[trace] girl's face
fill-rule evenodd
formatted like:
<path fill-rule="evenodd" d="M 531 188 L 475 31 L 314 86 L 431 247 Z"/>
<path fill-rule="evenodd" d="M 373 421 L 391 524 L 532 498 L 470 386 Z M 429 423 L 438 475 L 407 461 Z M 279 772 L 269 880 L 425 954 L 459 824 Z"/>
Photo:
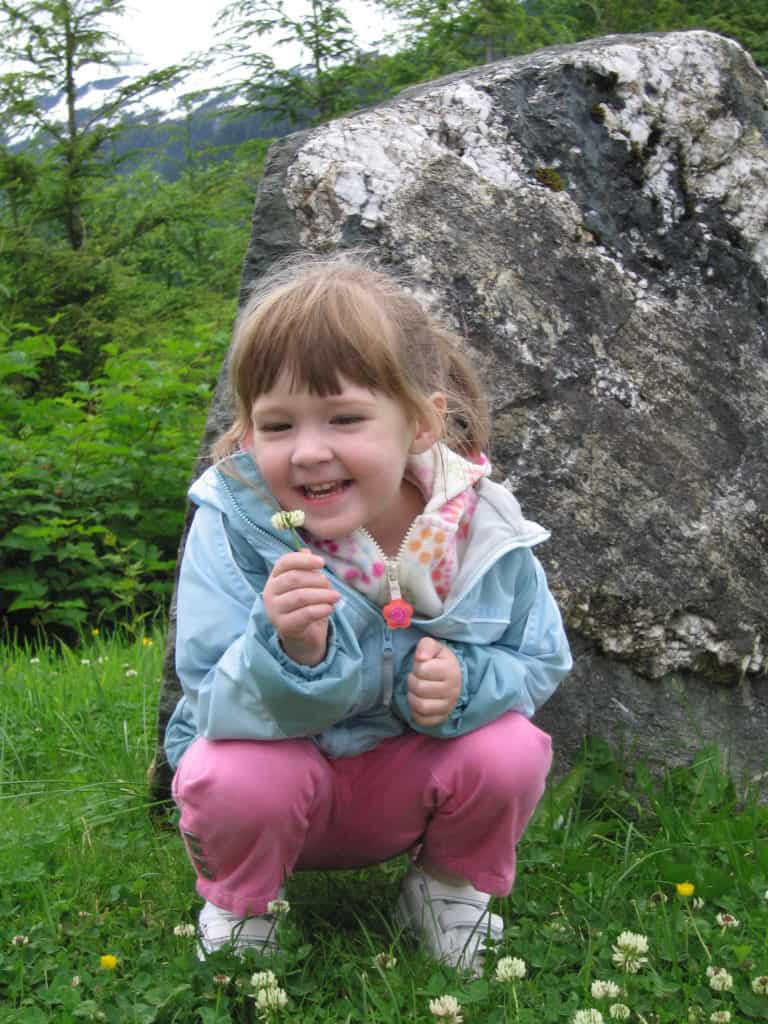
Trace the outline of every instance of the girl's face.
<path fill-rule="evenodd" d="M 420 508 L 414 510 L 415 489 L 402 479 L 408 454 L 425 451 L 436 439 L 426 424 L 410 424 L 396 400 L 341 379 L 342 389 L 339 395 L 316 396 L 305 390 L 292 390 L 286 377 L 280 377 L 273 389 L 256 400 L 253 411 L 253 453 L 264 480 L 283 510 L 303 509 L 306 529 L 320 539 L 338 539 L 363 526 L 387 553 L 393 553 Z M 442 395 L 434 395 L 435 407 L 442 409 Z"/>

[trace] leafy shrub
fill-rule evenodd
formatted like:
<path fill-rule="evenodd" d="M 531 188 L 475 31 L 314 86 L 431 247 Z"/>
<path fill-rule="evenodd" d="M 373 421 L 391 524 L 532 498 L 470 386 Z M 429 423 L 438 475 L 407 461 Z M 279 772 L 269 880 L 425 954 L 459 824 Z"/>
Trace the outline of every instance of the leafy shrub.
<path fill-rule="evenodd" d="M 216 373 L 228 340 L 208 324 L 200 324 L 184 338 L 164 337 L 151 345 L 124 350 L 114 343 L 106 346 L 103 371 L 91 381 L 74 381 L 58 396 L 39 396 L 35 384 L 57 352 L 54 322 L 48 334 L 22 324 L 0 336 L 0 401 L 5 438 L 0 454 L 0 472 L 5 483 L 0 493 L 0 606 L 10 627 L 18 629 L 78 630 L 83 624 L 151 614 L 161 608 L 170 591 L 185 507 L 185 494 L 204 425 Z"/>

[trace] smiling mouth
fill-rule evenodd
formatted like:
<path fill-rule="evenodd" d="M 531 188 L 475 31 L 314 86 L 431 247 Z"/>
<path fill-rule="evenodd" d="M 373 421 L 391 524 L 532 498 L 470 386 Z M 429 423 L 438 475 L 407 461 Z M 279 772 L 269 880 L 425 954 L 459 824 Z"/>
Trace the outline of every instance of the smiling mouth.
<path fill-rule="evenodd" d="M 339 493 L 345 490 L 351 485 L 351 481 L 347 480 L 341 480 L 322 484 L 310 485 L 304 485 L 301 489 L 305 497 L 311 500 L 326 498 Z"/>

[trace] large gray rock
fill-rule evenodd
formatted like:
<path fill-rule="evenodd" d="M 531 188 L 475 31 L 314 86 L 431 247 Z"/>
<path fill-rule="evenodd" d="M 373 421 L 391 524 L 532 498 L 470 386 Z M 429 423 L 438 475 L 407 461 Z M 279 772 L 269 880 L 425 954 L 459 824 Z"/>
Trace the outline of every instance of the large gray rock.
<path fill-rule="evenodd" d="M 656 765 L 683 762 L 707 740 L 719 742 L 735 774 L 757 774 L 765 767 L 768 714 L 765 582 L 768 567 L 766 273 L 768 269 L 768 154 L 765 80 L 748 56 L 733 42 L 705 32 L 605 38 L 496 63 L 419 87 L 384 105 L 287 138 L 273 146 L 257 201 L 243 287 L 277 257 L 300 248 L 331 251 L 365 244 L 381 262 L 408 272 L 418 292 L 464 334 L 489 386 L 493 415 L 493 458 L 499 477 L 508 477 L 529 516 L 551 527 L 553 540 L 540 551 L 567 621 L 576 656 L 576 670 L 538 719 L 555 736 L 561 772 L 590 733 Z M 169 664 L 161 706 L 161 728 L 177 687 Z M 209 433 L 227 419 L 224 387 L 215 399 Z"/>

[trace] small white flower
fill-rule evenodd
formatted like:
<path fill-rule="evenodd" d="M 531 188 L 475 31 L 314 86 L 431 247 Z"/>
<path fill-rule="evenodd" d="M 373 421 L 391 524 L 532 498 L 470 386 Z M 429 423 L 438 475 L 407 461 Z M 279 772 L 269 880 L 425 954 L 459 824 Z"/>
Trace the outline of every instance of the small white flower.
<path fill-rule="evenodd" d="M 503 982 L 507 982 L 521 979 L 526 976 L 527 967 L 525 961 L 521 958 L 509 956 L 505 956 L 500 959 L 496 965 L 495 974 L 496 980 Z"/>
<path fill-rule="evenodd" d="M 723 928 L 738 928 L 741 922 L 729 913 L 718 913 L 716 917 L 717 924 Z"/>
<path fill-rule="evenodd" d="M 611 981 L 594 980 L 591 985 L 591 996 L 596 999 L 607 998 L 616 998 L 622 994 L 620 986 Z"/>
<path fill-rule="evenodd" d="M 629 1017 L 631 1012 L 629 1007 L 625 1004 L 618 1002 L 610 1005 L 608 1012 L 610 1017 L 615 1020 L 627 1020 Z"/>
<path fill-rule="evenodd" d="M 698 910 L 702 909 L 705 902 L 703 898 L 699 897 L 693 897 L 692 901 L 692 905 L 693 909 Z"/>
<path fill-rule="evenodd" d="M 709 1019 L 712 1024 L 728 1024 L 731 1020 L 731 1013 L 727 1010 L 714 1011 L 710 1016 Z"/>
<path fill-rule="evenodd" d="M 451 995 L 445 995 L 429 1001 L 429 1008 L 432 1015 L 444 1024 L 461 1024 L 463 1017 L 460 1011 L 461 1007 L 457 999 Z"/>
<path fill-rule="evenodd" d="M 32 664 L 39 664 L 40 662 L 40 658 L 38 657 L 33 657 L 29 659 L 29 663 Z"/>
<path fill-rule="evenodd" d="M 74 975 L 70 981 L 70 985 L 73 989 L 79 987 L 81 983 L 81 979 L 79 975 Z"/>
<path fill-rule="evenodd" d="M 763 976 L 755 977 L 750 984 L 754 993 L 762 995 L 768 995 L 768 976 Z"/>
<path fill-rule="evenodd" d="M 193 937 L 196 933 L 196 929 L 194 925 L 190 923 L 182 923 L 174 926 L 173 935 L 180 937 Z"/>
<path fill-rule="evenodd" d="M 273 528 L 277 530 L 286 530 L 303 526 L 305 519 L 305 515 L 304 511 L 300 510 L 285 511 L 281 510 L 274 514 L 271 520 Z"/>
<path fill-rule="evenodd" d="M 732 989 L 733 985 L 733 979 L 731 974 L 723 967 L 708 966 L 706 970 L 706 974 L 709 979 L 709 986 L 716 991 L 728 991 Z"/>
<path fill-rule="evenodd" d="M 132 668 L 125 671 L 125 676 L 128 677 L 135 677 L 138 675 L 138 671 Z"/>
<path fill-rule="evenodd" d="M 391 970 L 395 968 L 397 964 L 397 958 L 386 952 L 380 952 L 373 957 L 372 960 L 373 966 L 380 968 L 383 970 Z"/>
<path fill-rule="evenodd" d="M 278 980 L 275 974 L 270 970 L 265 970 L 253 974 L 250 980 L 250 984 L 254 989 L 273 988 L 278 987 Z"/>
<path fill-rule="evenodd" d="M 218 986 L 223 987 L 227 986 L 231 982 L 231 977 L 222 972 L 219 972 L 213 975 L 213 983 Z"/>
<path fill-rule="evenodd" d="M 259 989 L 255 996 L 256 1007 L 265 1015 L 285 1007 L 288 1000 L 287 993 L 281 988 L 277 986 Z"/>
<path fill-rule="evenodd" d="M 90 659 L 86 658 L 80 660 L 80 664 L 83 665 L 90 665 Z"/>
<path fill-rule="evenodd" d="M 28 944 L 29 940 L 28 936 L 21 934 L 16 934 L 12 939 L 12 944 L 15 946 L 24 946 Z"/>
<path fill-rule="evenodd" d="M 649 960 L 644 954 L 648 952 L 648 938 L 641 934 L 625 931 L 620 934 L 612 948 L 613 952 L 612 959 L 615 964 L 628 973 L 637 973 L 643 965 Z"/>
<path fill-rule="evenodd" d="M 766 890 L 763 895 L 764 900 L 768 901 L 768 890 Z"/>
<path fill-rule="evenodd" d="M 268 902 L 267 907 L 267 912 L 279 917 L 288 914 L 290 907 L 289 901 L 281 898 L 277 898 Z"/>
<path fill-rule="evenodd" d="M 602 1014 L 599 1010 L 590 1008 L 576 1011 L 572 1019 L 572 1024 L 603 1024 L 604 1019 Z"/>

